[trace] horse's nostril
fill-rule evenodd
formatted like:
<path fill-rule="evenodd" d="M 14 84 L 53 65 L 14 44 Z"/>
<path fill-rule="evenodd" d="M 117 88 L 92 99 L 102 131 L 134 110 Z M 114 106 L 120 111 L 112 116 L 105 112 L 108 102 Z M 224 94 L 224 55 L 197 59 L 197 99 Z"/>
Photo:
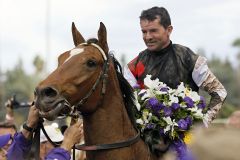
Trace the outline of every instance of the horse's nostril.
<path fill-rule="evenodd" d="M 45 88 L 42 90 L 42 94 L 47 97 L 53 97 L 57 96 L 57 91 L 54 89 L 50 87 L 46 87 L 48 88 Z"/>

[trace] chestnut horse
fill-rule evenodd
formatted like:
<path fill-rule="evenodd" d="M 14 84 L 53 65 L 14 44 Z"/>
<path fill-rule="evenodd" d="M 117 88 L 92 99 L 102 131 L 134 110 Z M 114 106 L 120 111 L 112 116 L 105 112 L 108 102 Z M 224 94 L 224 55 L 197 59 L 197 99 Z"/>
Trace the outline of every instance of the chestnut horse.
<path fill-rule="evenodd" d="M 52 72 L 49 76 L 38 85 L 35 92 L 36 99 L 35 100 L 36 105 L 40 110 L 40 115 L 47 119 L 54 120 L 58 115 L 70 113 L 73 107 L 82 113 L 83 121 L 85 142 L 87 146 L 82 148 L 87 150 L 86 154 L 87 160 L 154 160 L 158 158 L 155 155 L 151 154 L 148 147 L 143 140 L 139 138 L 139 134 L 134 125 L 132 110 L 134 106 L 133 90 L 129 84 L 123 77 L 120 71 L 120 66 L 114 57 L 108 54 L 107 33 L 104 24 L 100 22 L 100 27 L 98 33 L 98 39 L 91 39 L 86 41 L 72 23 L 72 31 L 75 48 L 64 53 L 58 57 L 58 66 L 56 70 Z"/>

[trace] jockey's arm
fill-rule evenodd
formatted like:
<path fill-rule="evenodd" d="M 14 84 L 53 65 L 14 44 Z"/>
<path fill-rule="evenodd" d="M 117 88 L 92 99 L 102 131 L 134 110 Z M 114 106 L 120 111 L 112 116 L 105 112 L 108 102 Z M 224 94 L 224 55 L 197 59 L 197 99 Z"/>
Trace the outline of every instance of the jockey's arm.
<path fill-rule="evenodd" d="M 216 77 L 210 70 L 208 67 L 206 58 L 199 56 L 199 57 L 196 62 L 194 69 L 192 73 L 192 77 L 195 83 L 201 88 L 207 92 L 211 97 L 210 102 L 208 106 L 207 117 L 207 122 L 210 123 L 216 116 L 222 106 L 225 99 L 226 99 L 227 93 L 226 89 L 224 87 L 221 83 Z"/>

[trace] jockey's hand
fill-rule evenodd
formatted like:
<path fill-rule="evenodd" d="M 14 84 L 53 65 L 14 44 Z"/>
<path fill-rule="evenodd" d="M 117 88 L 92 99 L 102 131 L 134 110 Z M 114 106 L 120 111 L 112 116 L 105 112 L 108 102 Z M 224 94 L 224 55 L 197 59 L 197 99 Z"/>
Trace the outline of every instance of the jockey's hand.
<path fill-rule="evenodd" d="M 64 139 L 60 147 L 70 152 L 72 147 L 73 147 L 74 144 L 79 143 L 80 140 L 83 135 L 83 126 L 82 122 L 79 121 L 77 122 L 73 125 L 68 128 L 67 129 L 64 134 Z"/>

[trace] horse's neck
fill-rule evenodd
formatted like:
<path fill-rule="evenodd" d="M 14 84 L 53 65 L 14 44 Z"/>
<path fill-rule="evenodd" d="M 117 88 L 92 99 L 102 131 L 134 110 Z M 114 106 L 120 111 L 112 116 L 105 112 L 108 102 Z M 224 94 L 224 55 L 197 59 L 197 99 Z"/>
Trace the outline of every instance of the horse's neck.
<path fill-rule="evenodd" d="M 121 93 L 121 92 L 118 85 L 118 81 L 112 81 L 108 83 L 106 94 L 103 101 L 102 105 L 98 107 L 97 111 L 93 114 L 84 118 L 85 134 L 86 132 L 85 139 L 86 143 L 91 144 L 109 143 L 113 143 L 118 141 L 125 140 L 135 135 L 136 132 L 133 127 L 126 111 Z M 111 78 L 110 76 L 109 79 Z"/>
<path fill-rule="evenodd" d="M 84 135 L 86 145 L 105 144 L 114 143 L 127 140 L 130 138 L 134 137 L 137 133 L 132 124 L 126 110 L 121 93 L 118 82 L 119 81 L 113 78 L 117 76 L 113 73 L 109 75 L 109 81 L 102 105 L 98 107 L 97 111 L 90 115 L 83 117 L 84 125 Z M 142 160 L 148 160 L 153 158 L 148 154 L 150 154 L 147 146 L 141 139 L 135 144 L 124 148 L 100 151 L 87 151 L 87 159 L 90 160 L 107 160 L 105 159 L 112 160 L 131 160 L 135 159 Z"/>

